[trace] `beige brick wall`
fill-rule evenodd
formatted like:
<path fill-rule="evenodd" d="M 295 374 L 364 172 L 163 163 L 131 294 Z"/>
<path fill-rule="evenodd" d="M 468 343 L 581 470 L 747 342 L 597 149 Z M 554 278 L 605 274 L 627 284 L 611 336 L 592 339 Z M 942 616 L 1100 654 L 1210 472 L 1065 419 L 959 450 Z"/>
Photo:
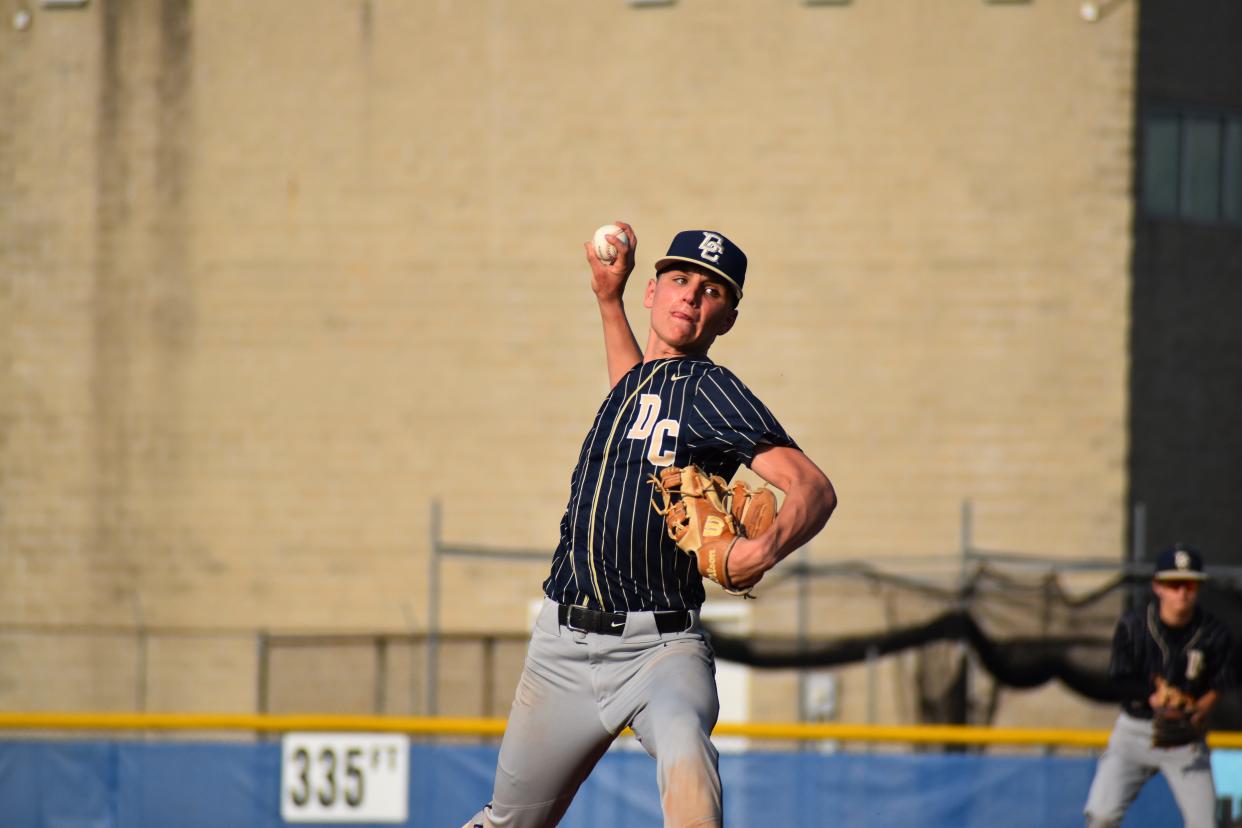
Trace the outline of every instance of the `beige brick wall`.
<path fill-rule="evenodd" d="M 724 0 L 636 10 L 623 2 L 457 3 L 130 0 L 56 12 L 35 8 L 29 31 L 0 26 L 0 486 L 0 624 L 149 624 L 240 633 L 255 629 L 401 632 L 426 629 L 430 499 L 440 498 L 449 541 L 551 549 L 579 440 L 607 384 L 580 244 L 597 224 L 621 216 L 637 226 L 642 274 L 678 228 L 715 225 L 740 242 L 752 258 L 751 284 L 738 326 L 714 351 L 764 398 L 839 487 L 843 505 L 813 549 L 815 559 L 954 552 L 962 499 L 974 501 L 976 542 L 985 547 L 1079 555 L 1121 555 L 1124 518 L 1126 320 L 1134 4 L 1088 26 L 1066 4 L 869 0 L 844 7 Z M 456 631 L 520 630 L 543 567 L 456 560 L 444 564 L 443 624 Z M 161 707 L 234 708 L 253 698 L 254 675 L 223 652 L 184 660 L 162 652 L 150 669 L 177 671 L 150 700 Z M 47 672 L 70 660 L 102 688 L 130 669 L 122 656 L 85 658 L 73 642 L 39 654 Z M 48 678 L 0 658 L 0 707 L 30 707 Z M 123 705 L 124 692 L 63 698 L 68 707 Z M 224 671 L 236 686 L 202 694 L 193 678 Z M 645 331 L 635 288 L 631 316 Z M 885 701 L 884 718 L 909 715 Z"/>

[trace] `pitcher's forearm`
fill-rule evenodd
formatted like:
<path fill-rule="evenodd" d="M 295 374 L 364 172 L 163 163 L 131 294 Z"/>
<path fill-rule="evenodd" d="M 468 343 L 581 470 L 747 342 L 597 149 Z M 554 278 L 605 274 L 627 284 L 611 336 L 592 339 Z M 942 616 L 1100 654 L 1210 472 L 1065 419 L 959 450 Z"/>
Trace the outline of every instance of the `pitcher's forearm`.
<path fill-rule="evenodd" d="M 622 377 L 642 359 L 642 353 L 628 321 L 621 298 L 599 300 L 599 307 L 602 321 L 608 373 L 610 387 L 614 386 Z"/>
<path fill-rule="evenodd" d="M 768 542 L 769 565 L 773 565 L 807 542 L 823 528 L 837 504 L 836 491 L 828 478 L 803 452 L 793 448 L 768 446 L 757 451 L 751 463 L 752 470 L 769 483 L 786 494 L 776 521 L 764 537 Z"/>
<path fill-rule="evenodd" d="M 787 492 L 779 515 L 773 526 L 773 552 L 776 561 L 780 561 L 793 551 L 804 545 L 822 530 L 836 506 L 836 497 L 834 489 L 826 477 L 802 482 Z"/>

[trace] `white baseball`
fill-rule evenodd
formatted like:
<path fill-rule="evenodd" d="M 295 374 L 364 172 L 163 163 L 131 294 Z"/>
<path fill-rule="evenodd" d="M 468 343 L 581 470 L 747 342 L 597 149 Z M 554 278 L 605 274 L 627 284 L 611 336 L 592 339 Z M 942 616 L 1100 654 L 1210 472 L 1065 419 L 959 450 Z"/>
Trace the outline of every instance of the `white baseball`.
<path fill-rule="evenodd" d="M 593 243 L 598 257 L 604 264 L 610 264 L 616 259 L 618 252 L 615 246 L 608 242 L 605 235 L 613 235 L 623 242 L 628 244 L 628 238 L 621 228 L 615 224 L 606 224 L 597 229 L 594 234 Z"/>

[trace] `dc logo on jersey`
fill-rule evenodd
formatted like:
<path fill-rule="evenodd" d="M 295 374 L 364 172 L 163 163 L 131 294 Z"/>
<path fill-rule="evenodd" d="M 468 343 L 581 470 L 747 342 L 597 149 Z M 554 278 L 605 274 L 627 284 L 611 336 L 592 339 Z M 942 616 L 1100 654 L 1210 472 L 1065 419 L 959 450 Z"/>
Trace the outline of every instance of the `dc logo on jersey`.
<path fill-rule="evenodd" d="M 715 233 L 704 231 L 704 238 L 699 247 L 702 259 L 716 263 L 724 252 L 724 242 L 722 237 Z"/>
<path fill-rule="evenodd" d="M 679 432 L 679 423 L 672 419 L 658 419 L 662 402 L 660 396 L 653 394 L 642 394 L 639 398 L 639 408 L 633 424 L 625 436 L 630 439 L 648 441 L 646 456 L 647 460 L 657 467 L 670 466 L 674 462 L 676 438 Z M 665 450 L 662 445 L 667 437 L 672 439 L 673 447 Z"/>

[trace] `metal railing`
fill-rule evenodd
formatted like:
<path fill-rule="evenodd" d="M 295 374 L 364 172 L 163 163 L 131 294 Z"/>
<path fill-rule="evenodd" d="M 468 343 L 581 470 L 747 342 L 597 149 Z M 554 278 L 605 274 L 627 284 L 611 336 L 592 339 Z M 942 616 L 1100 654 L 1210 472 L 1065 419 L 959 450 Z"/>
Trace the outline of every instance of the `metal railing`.
<path fill-rule="evenodd" d="M 26 731 L 233 732 L 278 733 L 298 731 L 337 732 L 393 732 L 430 737 L 451 735 L 496 738 L 503 734 L 507 720 L 497 718 L 392 717 L 356 715 L 289 715 L 166 713 L 25 712 L 0 712 L 0 731 Z M 806 742 L 824 741 L 921 745 L 1004 746 L 1038 746 L 1048 748 L 1103 748 L 1108 742 L 1109 730 L 1095 730 L 932 725 L 895 726 L 834 723 L 722 723 L 715 728 L 714 735 L 767 740 Z M 1242 732 L 1220 732 L 1209 734 L 1208 743 L 1215 748 L 1242 749 Z"/>

